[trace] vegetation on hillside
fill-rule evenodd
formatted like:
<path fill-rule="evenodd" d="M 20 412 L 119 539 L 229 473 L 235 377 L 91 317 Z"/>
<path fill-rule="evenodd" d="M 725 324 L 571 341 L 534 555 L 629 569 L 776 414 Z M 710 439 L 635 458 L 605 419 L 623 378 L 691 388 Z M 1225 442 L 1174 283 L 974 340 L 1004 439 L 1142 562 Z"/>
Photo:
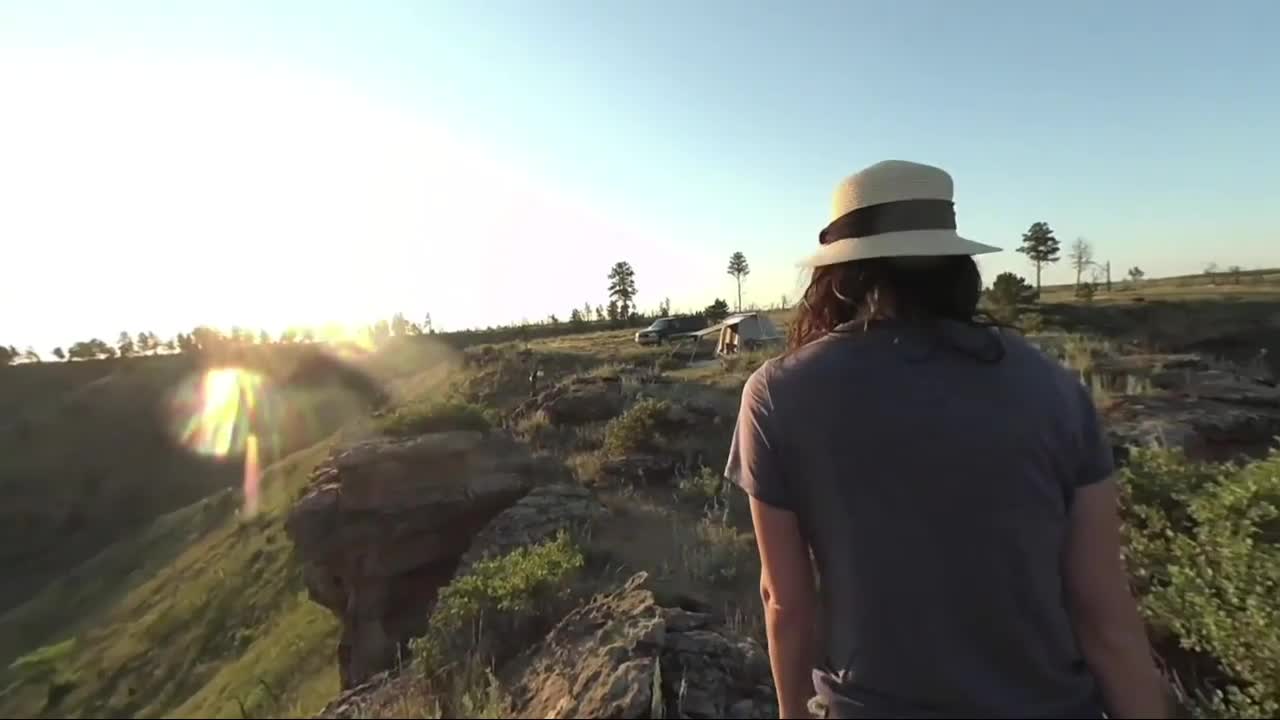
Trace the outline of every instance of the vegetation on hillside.
<path fill-rule="evenodd" d="M 120 544 L 0 619 L 0 649 L 11 659 L 0 674 L 0 715 L 128 717 L 194 716 L 235 717 L 314 712 L 338 687 L 332 652 L 338 625 L 328 612 L 308 600 L 282 527 L 283 515 L 319 458 L 329 449 L 326 443 L 294 455 L 270 469 L 263 481 L 264 495 L 259 515 L 242 519 L 223 503 L 199 504 L 160 519 L 138 540 Z"/>
<path fill-rule="evenodd" d="M 1242 466 L 1189 462 L 1180 452 L 1135 448 L 1122 473 L 1123 503 L 1128 563 L 1158 651 L 1198 713 L 1223 717 L 1273 717 L 1280 713 L 1280 448 L 1267 458 Z"/>
<path fill-rule="evenodd" d="M 653 452 L 681 460 L 671 486 L 597 486 L 597 492 L 615 514 L 589 537 L 558 540 L 482 564 L 443 593 L 432 631 L 417 646 L 422 681 L 393 716 L 415 713 L 477 715 L 503 708 L 502 689 L 488 667 L 495 640 L 524 643 L 556 619 L 570 598 L 559 589 L 584 587 L 637 570 L 651 571 L 655 591 L 674 604 L 708 608 L 757 638 L 762 632 L 750 527 L 741 494 L 726 486 L 719 474 L 742 382 L 766 356 L 742 354 L 721 363 L 671 364 L 662 382 L 652 382 L 671 350 L 636 346 L 627 330 L 583 332 L 470 347 L 447 377 L 424 374 L 424 356 L 375 354 L 366 365 L 395 405 L 372 421 L 364 413 L 336 416 L 348 440 L 372 433 L 407 435 L 439 428 L 496 426 L 533 391 L 579 375 L 620 376 L 628 409 L 613 420 L 566 428 L 534 413 L 513 429 L 537 447 L 567 461 L 583 483 L 593 478 L 591 462 Z M 280 526 L 282 513 L 335 438 L 274 463 L 263 478 L 264 500 L 258 516 L 241 518 L 242 497 L 232 489 L 148 521 L 69 573 L 64 565 L 42 592 L 0 616 L 0 715 L 27 711 L 48 716 L 299 716 L 311 714 L 336 694 L 336 620 L 307 597 Z M 1199 715 L 1257 716 L 1276 711 L 1280 657 L 1277 492 L 1280 456 L 1231 467 L 1195 463 L 1170 452 L 1134 451 L 1123 477 L 1128 559 L 1160 656 Z M 92 418 L 96 429 L 134 408 L 124 390 L 144 381 L 160 385 L 188 372 L 182 355 L 47 366 L 67 376 L 41 375 L 38 367 L 9 368 L 36 382 L 0 384 L 0 405 L 53 421 L 90 399 L 117 409 Z M 1217 305 L 1113 304 L 1099 298 L 1094 306 L 1043 302 L 1035 313 L 1051 326 L 1121 337 L 1139 330 L 1177 339 L 1240 330 L 1254 337 L 1255 323 L 1275 312 L 1275 304 L 1219 301 Z M 673 406 L 690 403 L 713 410 L 715 419 L 692 432 L 668 431 Z M 1064 344 L 1064 361 L 1092 367 L 1099 343 L 1081 338 Z M 1019 302 L 1031 303 L 1029 284 L 1014 276 Z M 159 465 L 148 482 L 170 478 L 177 467 Z M 429 347 L 431 338 L 405 338 L 406 347 Z"/>

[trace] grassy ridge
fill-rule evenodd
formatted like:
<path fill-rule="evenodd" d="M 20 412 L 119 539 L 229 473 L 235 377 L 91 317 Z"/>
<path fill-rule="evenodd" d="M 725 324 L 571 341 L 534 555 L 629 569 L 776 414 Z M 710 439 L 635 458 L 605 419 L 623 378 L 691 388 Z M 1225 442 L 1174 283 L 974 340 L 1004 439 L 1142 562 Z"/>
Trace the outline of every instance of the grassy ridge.
<path fill-rule="evenodd" d="M 0 717 L 28 713 L 45 717 L 287 716 L 312 714 L 338 692 L 335 652 L 339 625 L 329 612 L 308 600 L 282 521 L 313 468 L 333 447 L 370 435 L 374 422 L 366 413 L 350 409 L 333 418 L 339 429 L 264 469 L 258 515 L 241 517 L 239 491 L 226 490 L 159 517 L 55 580 L 27 601 L 0 614 Z M 399 345 L 360 360 L 357 366 L 395 399 L 425 399 L 435 393 L 453 370 L 452 354 L 424 344 Z M 160 467 L 148 477 L 163 487 L 173 469 Z"/>
<path fill-rule="evenodd" d="M 168 356 L 0 368 L 0 520 L 0 565 L 6 568 L 6 582 L 0 585 L 0 610 L 12 607 L 114 541 L 145 528 L 152 520 L 242 481 L 243 465 L 237 458 L 227 462 L 195 451 L 181 442 L 182 428 L 195 417 L 202 372 L 236 358 Z M 256 393 L 280 411 L 281 416 L 260 446 L 264 466 L 318 441 L 367 408 L 379 384 L 360 380 L 360 369 L 337 362 L 324 363 L 317 352 L 277 350 L 274 354 L 264 350 L 231 366 L 267 379 L 269 390 Z M 185 398 L 191 404 L 174 406 L 177 398 Z"/>
<path fill-rule="evenodd" d="M 160 517 L 54 581 L 32 599 L 0 615 L 0 717 L 27 712 L 46 717 L 295 716 L 311 714 L 336 694 L 338 686 L 334 654 L 339 625 L 327 611 L 307 600 L 282 524 L 283 515 L 311 470 L 331 446 L 371 432 L 373 421 L 348 422 L 340 433 L 271 465 L 263 480 L 263 511 L 254 519 L 240 520 L 236 492 L 220 493 Z M 566 428 L 541 428 L 532 444 L 565 459 L 606 459 L 610 445 L 631 452 L 626 422 L 636 422 L 644 439 L 659 442 L 663 453 L 690 460 L 675 488 L 605 488 L 600 493 L 615 515 L 582 546 L 590 571 L 617 578 L 637 569 L 652 571 L 654 587 L 676 604 L 691 600 L 734 619 L 745 631 L 760 635 L 755 558 L 739 493 L 727 492 L 718 478 L 741 383 L 759 358 L 744 358 L 732 363 L 707 363 L 666 373 L 671 384 L 626 384 L 637 395 L 625 420 Z M 1216 686 L 1243 688 L 1257 708 L 1272 700 L 1275 689 L 1257 680 L 1274 667 L 1275 647 L 1265 643 L 1232 644 L 1231 623 L 1239 619 L 1231 603 L 1211 604 L 1243 587 L 1232 575 L 1230 586 L 1156 585 L 1147 587 L 1149 617 L 1170 631 L 1169 648 L 1189 639 L 1215 658 Z M 421 372 L 431 356 L 419 338 L 394 353 L 381 353 L 366 366 L 400 404 L 435 402 L 446 377 L 463 400 L 509 410 L 529 393 L 528 369 L 516 346 L 496 348 L 496 358 L 465 373 Z M 673 348 L 638 348 L 625 330 L 542 340 L 529 344 L 546 374 L 542 389 L 570 374 L 652 366 L 689 355 Z M 678 400 L 715 408 L 718 422 L 697 432 L 652 438 L 645 408 Z M 1249 585 L 1250 602 L 1261 610 L 1258 629 L 1274 616 L 1274 598 Z M 1140 550 L 1148 567 L 1182 547 L 1155 545 Z M 77 379 L 90 394 L 121 377 L 113 373 Z M 407 411 L 381 421 L 416 430 L 419 416 Z M 1148 486 L 1171 473 L 1156 466 L 1138 475 Z M 159 466 L 148 477 L 161 484 L 179 469 Z M 58 400 L 32 401 L 31 411 L 56 412 Z M 1248 548 L 1238 544 L 1223 548 L 1224 564 Z M 1253 559 L 1242 565 L 1241 578 L 1258 578 Z M 1211 509 L 1210 502 L 1188 498 L 1178 503 Z M 590 463 L 578 464 L 578 480 L 588 481 Z M 1267 542 L 1276 543 L 1273 524 L 1264 524 Z M 1190 564 L 1193 553 L 1182 553 L 1178 562 Z M 1268 641 L 1266 632 L 1253 632 L 1250 637 Z M 1206 514 L 1199 523 L 1220 523 Z"/>
<path fill-rule="evenodd" d="M 240 702 L 251 715 L 313 711 L 337 690 L 332 652 L 338 627 L 330 614 L 308 601 L 283 528 L 283 513 L 329 445 L 327 441 L 299 453 L 271 469 L 264 479 L 264 511 L 247 521 L 227 512 L 213 528 L 201 528 L 196 520 L 212 506 L 208 501 L 161 519 L 144 535 L 113 548 L 81 569 L 82 575 L 94 579 L 100 600 L 87 608 L 57 585 L 0 619 L 7 639 L 9 628 L 39 626 L 46 646 L 74 638 L 74 650 L 44 678 L 23 677 L 11 668 L 3 684 L 28 680 L 0 699 L 1 714 L 154 717 L 180 715 L 241 716 Z M 115 573 L 134 552 L 145 556 L 133 573 Z"/>

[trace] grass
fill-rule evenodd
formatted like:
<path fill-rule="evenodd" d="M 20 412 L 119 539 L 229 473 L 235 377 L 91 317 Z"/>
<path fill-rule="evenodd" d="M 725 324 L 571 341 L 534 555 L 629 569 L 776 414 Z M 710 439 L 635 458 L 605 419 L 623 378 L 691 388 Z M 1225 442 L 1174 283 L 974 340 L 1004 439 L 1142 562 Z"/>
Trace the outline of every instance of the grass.
<path fill-rule="evenodd" d="M 340 626 L 331 613 L 308 600 L 282 521 L 312 469 L 334 445 L 360 439 L 375 431 L 374 423 L 358 415 L 329 437 L 268 466 L 261 480 L 260 510 L 256 516 L 241 516 L 239 493 L 228 490 L 159 517 L 58 578 L 34 596 L 0 616 L 0 709 L 1 716 L 25 713 L 92 716 L 210 716 L 217 717 L 311 715 L 338 692 L 335 650 Z M 11 668 L 14 661 L 43 647 L 58 647 L 74 638 L 74 650 L 59 663 L 59 677 L 75 678 L 73 687 L 31 678 L 26 664 Z M 440 366 L 429 366 L 402 385 L 420 398 L 438 394 L 444 377 Z M 52 689 L 62 694 L 53 705 Z"/>
<path fill-rule="evenodd" d="M 720 613 L 733 628 L 764 640 L 757 585 L 759 567 L 741 495 L 718 477 L 743 381 L 766 358 L 759 354 L 686 366 L 665 349 L 636 347 L 629 329 L 497 344 L 487 352 L 467 351 L 473 365 L 449 376 L 422 373 L 427 344 L 408 344 L 374 371 L 402 407 L 383 417 L 362 420 L 336 399 L 322 428 L 342 425 L 338 434 L 271 464 L 264 479 L 263 511 L 255 518 L 238 518 L 239 494 L 231 489 L 164 513 L 149 505 L 116 541 L 79 549 L 75 566 L 55 564 L 44 587 L 0 615 L 0 713 L 52 716 L 309 716 L 337 694 L 337 620 L 307 598 L 281 526 L 283 514 L 328 446 L 377 433 L 400 435 L 454 427 L 485 428 L 528 397 L 530 362 L 538 362 L 541 390 L 577 374 L 621 375 L 628 395 L 645 395 L 611 422 L 559 430 L 534 413 L 512 428 L 519 437 L 564 459 L 582 480 L 609 457 L 650 450 L 680 454 L 690 470 L 671 488 L 601 488 L 613 515 L 587 538 L 551 541 L 480 565 L 445 592 L 427 638 L 415 645 L 423 672 L 405 674 L 376 716 L 502 716 L 506 699 L 493 660 L 535 639 L 573 594 L 647 569 L 662 603 Z M 1253 466 L 1197 468 L 1182 460 L 1152 457 L 1134 463 L 1125 518 L 1146 617 L 1159 632 L 1160 647 L 1203 713 L 1223 716 L 1274 712 L 1277 670 L 1275 544 L 1280 541 L 1274 485 L 1280 466 L 1275 458 Z M 103 487 L 152 488 L 195 467 L 135 437 L 167 428 L 120 423 L 121 413 L 143 414 L 190 366 L 138 363 L 67 365 L 65 378 L 33 376 L 31 392 L 0 374 L 0 403 L 20 403 L 23 423 L 0 427 L 3 490 L 15 492 L 13 468 L 80 470 L 52 456 L 53 437 L 97 460 L 115 457 L 113 445 L 139 453 L 148 470 L 124 483 L 137 461 L 109 467 Z M 1170 320 L 1158 302 L 1121 303 L 1100 292 L 1090 307 L 1075 302 L 1040 306 L 1044 326 L 1071 330 L 1063 358 L 1089 372 L 1149 315 L 1164 334 L 1206 336 L 1210 329 L 1244 331 L 1277 307 L 1243 299 L 1231 304 L 1243 318 L 1226 324 L 1218 310 L 1199 310 L 1196 321 Z M 673 403 L 698 403 L 715 411 L 690 432 L 668 432 L 663 428 Z M 86 484 L 71 484 L 38 496 L 39 501 L 82 497 Z M 20 430 L 38 437 L 34 455 L 13 460 Z M 241 467 L 233 463 L 219 469 L 227 483 L 238 483 Z M 1130 386 L 1099 385 L 1102 392 L 1144 391 L 1139 378 Z M 62 435 L 38 436 L 70 421 L 68 413 L 84 413 Z M 656 367 L 671 383 L 648 383 Z M 133 496 L 119 493 L 107 507 L 116 508 Z M 1084 336 L 1107 334 L 1105 343 Z"/>
<path fill-rule="evenodd" d="M 676 487 L 676 493 L 678 498 L 685 501 L 694 503 L 700 508 L 713 507 L 725 502 L 729 486 L 723 477 L 709 467 L 704 466 L 699 468 L 697 472 L 683 474 L 677 478 Z"/>
<path fill-rule="evenodd" d="M 0 619 L 5 625 L 34 617 L 51 629 L 60 617 L 68 634 L 75 633 L 77 647 L 66 667 L 80 681 L 64 698 L 61 706 L 74 708 L 78 714 L 145 717 L 181 715 L 239 716 L 241 702 L 254 715 L 278 714 L 295 705 L 313 711 L 337 689 L 333 651 L 338 625 L 329 614 L 307 600 L 282 527 L 284 511 L 328 446 L 320 444 L 267 471 L 262 513 L 249 523 L 229 515 L 196 537 L 159 533 L 171 545 L 156 550 L 167 556 L 162 563 L 141 563 L 136 573 L 125 575 L 94 575 L 105 598 L 99 605 L 79 606 L 77 596 L 48 591 Z M 47 699 L 29 684 L 0 701 L 0 714 L 48 712 Z M 108 567 L 124 558 L 101 558 Z M 60 634 L 50 630 L 51 640 L 62 642 Z"/>
<path fill-rule="evenodd" d="M 158 518 L 226 488 L 239 486 L 243 476 L 243 463 L 198 445 L 201 430 L 231 419 L 202 409 L 201 379 L 210 368 L 233 368 L 252 390 L 262 418 L 254 428 L 262 438 L 259 460 L 264 467 L 319 441 L 366 412 L 383 394 L 382 389 L 407 372 L 423 373 L 435 357 L 393 348 L 364 357 L 340 358 L 315 345 L 247 349 L 232 357 L 177 355 L 66 363 L 50 362 L 0 368 L 0 493 L 6 500 L 0 504 L 0 566 L 6 567 L 6 581 L 0 584 L 0 613 L 20 604 L 112 543 L 143 531 Z"/>
<path fill-rule="evenodd" d="M 733 586 L 745 579 L 754 580 L 753 565 L 755 558 L 755 548 L 753 536 L 750 532 L 741 531 L 727 523 L 724 518 L 709 513 L 695 524 L 693 541 L 682 543 L 682 561 L 684 569 L 695 582 L 715 586 Z"/>
<path fill-rule="evenodd" d="M 406 437 L 428 433 L 455 430 L 488 431 L 495 423 L 496 418 L 493 412 L 473 403 L 455 400 L 434 400 L 401 407 L 382 417 L 376 422 L 376 430 L 382 434 L 398 437 Z"/>

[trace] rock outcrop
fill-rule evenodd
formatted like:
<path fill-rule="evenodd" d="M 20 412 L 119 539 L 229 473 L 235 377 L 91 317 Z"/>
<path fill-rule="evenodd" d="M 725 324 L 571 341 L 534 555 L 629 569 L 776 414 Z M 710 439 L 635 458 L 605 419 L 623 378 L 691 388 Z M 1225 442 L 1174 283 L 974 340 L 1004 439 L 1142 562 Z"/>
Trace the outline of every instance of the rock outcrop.
<path fill-rule="evenodd" d="M 460 559 L 455 577 L 463 577 L 475 563 L 551 539 L 562 529 L 582 528 L 606 516 L 607 510 L 588 490 L 576 485 L 552 484 L 536 487 L 510 507 L 497 515 L 472 539 L 471 546 Z M 390 671 L 384 671 L 368 678 L 361 684 L 346 690 L 326 706 L 316 717 L 327 718 L 392 717 L 397 713 L 388 708 L 402 707 L 405 702 L 426 702 L 426 698 L 410 697 L 421 691 L 410 673 L 398 675 Z M 537 638 L 504 638 L 503 659 L 513 656 Z M 429 617 L 429 612 L 423 611 L 424 618 Z"/>
<path fill-rule="evenodd" d="M 671 483 L 679 468 L 679 462 L 676 458 L 661 455 L 635 454 L 617 458 L 607 459 L 600 464 L 597 482 L 608 485 L 654 486 Z"/>
<path fill-rule="evenodd" d="M 316 468 L 309 486 L 286 520 L 286 528 L 302 561 L 304 580 L 312 599 L 334 612 L 342 620 L 343 630 L 338 652 L 341 683 L 347 689 L 390 667 L 408 639 L 423 632 L 439 589 L 453 578 L 460 559 L 469 550 L 473 538 L 490 520 L 524 496 L 533 484 L 535 463 L 525 448 L 500 435 L 461 431 L 436 433 L 403 440 L 371 440 L 340 451 Z"/>
<path fill-rule="evenodd" d="M 1105 410 L 1108 429 L 1118 456 L 1123 459 L 1127 447 L 1154 445 L 1179 448 L 1196 458 L 1218 460 L 1265 453 L 1280 435 L 1280 391 L 1273 382 L 1224 366 L 1215 366 L 1196 355 L 1145 355 L 1114 358 L 1099 363 L 1089 371 L 1101 380 L 1103 387 L 1113 387 L 1121 393 L 1112 397 Z"/>
<path fill-rule="evenodd" d="M 567 615 L 540 646 L 508 668 L 513 717 L 555 718 L 637 718 L 660 717 L 691 718 L 753 718 L 776 717 L 777 712 L 767 656 L 758 643 L 727 630 L 708 615 L 658 606 L 651 592 L 640 587 L 645 575 L 639 574 L 618 591 L 600 597 Z"/>
<path fill-rule="evenodd" d="M 551 484 L 535 488 L 513 505 L 496 516 L 475 535 L 468 550 L 461 558 L 456 575 L 465 574 L 476 562 L 505 555 L 518 548 L 531 546 L 552 538 L 561 530 L 581 529 L 601 519 L 606 513 L 605 507 L 585 488 L 572 484 Z"/>
<path fill-rule="evenodd" d="M 710 615 L 658 605 L 650 591 L 641 587 L 646 575 L 640 573 L 614 592 L 602 595 L 567 614 L 542 641 L 496 670 L 507 705 L 506 717 L 569 718 L 777 718 L 777 708 L 767 654 L 758 642 L 727 629 Z M 317 716 L 324 718 L 399 717 L 408 709 L 420 709 L 431 701 L 410 673 L 398 676 L 384 675 L 339 696 Z"/>
<path fill-rule="evenodd" d="M 617 375 L 596 377 L 580 377 L 553 387 L 523 403 L 512 415 L 516 419 L 539 412 L 543 413 L 552 425 L 574 425 L 609 420 L 621 412 L 625 402 L 621 380 Z"/>

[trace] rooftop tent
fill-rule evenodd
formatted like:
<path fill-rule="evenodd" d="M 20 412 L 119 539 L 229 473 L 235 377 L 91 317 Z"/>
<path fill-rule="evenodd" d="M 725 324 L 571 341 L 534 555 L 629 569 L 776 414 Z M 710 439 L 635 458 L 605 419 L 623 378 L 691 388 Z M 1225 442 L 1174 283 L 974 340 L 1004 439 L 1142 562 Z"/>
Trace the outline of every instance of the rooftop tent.
<path fill-rule="evenodd" d="M 768 317 L 758 313 L 742 313 L 729 316 L 723 321 L 703 330 L 698 333 L 699 338 L 718 332 L 718 340 L 716 350 L 717 355 L 732 354 L 741 350 L 750 350 L 769 345 L 782 340 L 782 336 Z"/>

